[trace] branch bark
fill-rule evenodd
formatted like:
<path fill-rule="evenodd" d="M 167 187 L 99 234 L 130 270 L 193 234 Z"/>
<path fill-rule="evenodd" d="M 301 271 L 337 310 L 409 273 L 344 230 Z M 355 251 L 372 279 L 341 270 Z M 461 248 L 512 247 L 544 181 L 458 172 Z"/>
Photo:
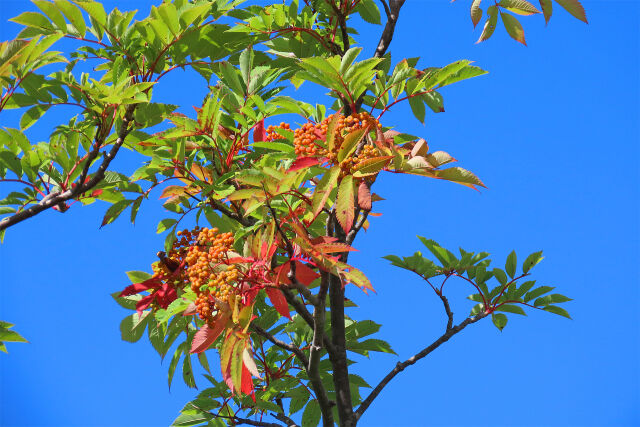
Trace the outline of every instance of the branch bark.
<path fill-rule="evenodd" d="M 414 364 L 421 359 L 425 357 L 466 327 L 467 326 L 480 320 L 487 316 L 489 313 L 483 313 L 473 317 L 469 317 L 459 324 L 447 330 L 443 335 L 430 345 L 405 361 L 397 364 L 380 382 L 372 391 L 362 403 L 356 411 L 354 417 L 358 420 L 384 388 L 393 378 L 409 366 Z"/>
<path fill-rule="evenodd" d="M 45 197 L 37 204 L 15 214 L 0 220 L 0 231 L 4 230 L 27 219 L 32 217 L 43 211 L 66 202 L 73 199 L 98 185 L 103 179 L 108 166 L 115 157 L 130 131 L 133 130 L 128 126 L 133 120 L 133 114 L 137 104 L 130 104 L 126 108 L 118 134 L 118 137 L 110 151 L 106 154 L 97 170 L 89 180 L 85 182 L 88 175 L 89 167 L 99 154 L 101 148 L 104 141 L 97 140 L 94 148 L 89 154 L 87 158 L 86 163 L 80 176 L 78 185 L 68 190 L 51 193 Z"/>
<path fill-rule="evenodd" d="M 385 54 L 393 38 L 394 33 L 400 10 L 405 2 L 405 0 L 389 0 L 388 8 L 386 3 L 383 2 L 388 19 L 380 38 L 379 42 L 374 54 L 374 57 L 379 58 Z"/>

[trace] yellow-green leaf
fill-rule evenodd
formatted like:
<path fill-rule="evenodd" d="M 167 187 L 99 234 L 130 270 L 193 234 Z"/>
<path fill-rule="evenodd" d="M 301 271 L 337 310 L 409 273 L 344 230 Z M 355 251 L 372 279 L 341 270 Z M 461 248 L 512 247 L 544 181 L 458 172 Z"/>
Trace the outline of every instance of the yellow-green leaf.
<path fill-rule="evenodd" d="M 526 16 L 540 13 L 540 11 L 532 4 L 526 0 L 501 0 L 498 5 L 512 12 L 517 14 Z"/>
<path fill-rule="evenodd" d="M 568 12 L 576 18 L 588 24 L 588 22 L 584 8 L 578 0 L 555 0 L 561 6 Z"/>
<path fill-rule="evenodd" d="M 490 38 L 494 32 L 497 22 L 497 16 L 498 10 L 496 6 L 490 6 L 487 10 L 487 19 L 484 26 L 483 30 L 476 44 L 482 42 Z"/>
<path fill-rule="evenodd" d="M 482 9 L 479 7 L 482 0 L 473 0 L 470 12 L 471 18 L 474 28 L 476 27 L 481 18 L 483 13 Z"/>
<path fill-rule="evenodd" d="M 355 207 L 354 196 L 354 184 L 352 175 L 347 175 L 342 180 L 339 186 L 336 204 L 336 216 L 345 233 L 348 233 L 351 229 L 353 224 Z"/>
<path fill-rule="evenodd" d="M 526 44 L 523 27 L 517 19 L 513 16 L 507 13 L 501 12 L 501 17 L 505 28 L 508 34 L 515 40 L 521 43 L 526 46 Z"/>
<path fill-rule="evenodd" d="M 339 150 L 337 158 L 338 158 L 338 162 L 342 162 L 346 158 L 352 154 L 355 150 L 358 144 L 369 129 L 369 127 L 367 126 L 351 132 L 345 136 L 344 140 Z"/>

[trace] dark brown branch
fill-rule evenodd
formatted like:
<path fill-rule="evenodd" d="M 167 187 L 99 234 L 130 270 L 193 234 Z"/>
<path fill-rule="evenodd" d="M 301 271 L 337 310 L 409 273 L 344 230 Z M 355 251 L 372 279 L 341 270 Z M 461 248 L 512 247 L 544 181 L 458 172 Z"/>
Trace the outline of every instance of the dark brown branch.
<path fill-rule="evenodd" d="M 292 305 L 297 313 L 301 316 L 310 327 L 313 331 L 314 324 L 313 317 L 306 307 L 304 303 L 294 296 L 290 289 L 285 288 L 281 288 L 281 290 L 285 296 L 287 300 L 288 304 Z M 335 347 L 330 340 L 326 333 L 323 333 L 323 345 L 327 350 L 330 355 L 335 352 Z"/>
<path fill-rule="evenodd" d="M 387 12 L 387 22 L 381 36 L 377 47 L 373 56 L 380 59 L 386 52 L 393 38 L 394 33 L 400 10 L 406 0 L 389 0 L 389 7 L 385 6 L 385 12 Z"/>
<path fill-rule="evenodd" d="M 317 304 L 315 304 L 313 315 L 313 338 L 310 351 L 309 363 L 307 369 L 308 374 L 315 392 L 322 414 L 323 427 L 333 427 L 334 423 L 332 407 L 326 394 L 326 391 L 322 382 L 319 371 L 319 365 L 324 338 L 323 340 L 326 313 L 325 309 L 326 297 L 328 286 L 329 273 L 323 272 L 319 291 L 317 295 Z"/>
<path fill-rule="evenodd" d="M 50 193 L 37 204 L 8 217 L 4 218 L 0 221 L 0 231 L 23 221 L 34 216 L 43 211 L 58 205 L 64 205 L 66 201 L 71 200 L 91 189 L 100 183 L 103 179 L 107 168 L 117 154 L 125 139 L 132 129 L 129 126 L 133 119 L 133 114 L 137 104 L 130 104 L 126 108 L 118 134 L 118 137 L 110 151 L 105 154 L 101 164 L 91 178 L 85 182 L 88 175 L 88 171 L 91 164 L 98 155 L 104 141 L 97 140 L 94 148 L 89 154 L 77 185 L 69 190 Z"/>
<path fill-rule="evenodd" d="M 299 427 L 293 420 L 282 413 L 272 413 L 271 415 L 275 418 L 282 422 L 286 424 L 287 427 Z"/>
<path fill-rule="evenodd" d="M 333 369 L 333 379 L 336 392 L 336 399 L 338 408 L 339 422 L 341 427 L 351 427 L 355 425 L 355 420 L 353 412 L 353 406 L 351 398 L 346 349 L 344 309 L 344 288 L 341 280 L 338 276 L 329 275 L 329 296 L 331 312 L 331 323 L 332 341 L 336 349 L 335 355 L 330 354 L 330 359 Z"/>
<path fill-rule="evenodd" d="M 355 413 L 356 420 L 360 418 L 373 401 L 393 378 L 409 366 L 414 364 L 421 359 L 425 357 L 466 327 L 467 326 L 480 320 L 487 316 L 487 312 L 468 318 L 461 323 L 449 329 L 443 335 L 430 345 L 421 351 L 405 361 L 397 364 L 380 382 L 371 392 L 358 408 Z"/>
<path fill-rule="evenodd" d="M 303 366 L 308 366 L 309 360 L 305 354 L 301 349 L 297 347 L 292 344 L 288 344 L 276 338 L 265 330 L 260 327 L 256 325 L 252 324 L 251 327 L 255 332 L 275 345 L 284 349 L 296 355 L 300 361 Z"/>
<path fill-rule="evenodd" d="M 453 313 L 451 310 L 448 300 L 443 294 L 439 293 L 438 294 L 438 295 L 442 301 L 448 318 L 447 326 L 446 327 L 446 331 L 448 331 L 452 329 L 453 321 L 454 320 Z"/>

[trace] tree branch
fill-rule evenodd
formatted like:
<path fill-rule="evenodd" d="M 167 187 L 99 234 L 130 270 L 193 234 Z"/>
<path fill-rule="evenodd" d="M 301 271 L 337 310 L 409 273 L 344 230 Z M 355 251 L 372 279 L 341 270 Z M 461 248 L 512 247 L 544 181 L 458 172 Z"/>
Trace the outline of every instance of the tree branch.
<path fill-rule="evenodd" d="M 438 295 L 442 301 L 448 318 L 447 326 L 446 327 L 446 331 L 448 331 L 452 329 L 453 321 L 454 320 L 453 313 L 451 310 L 448 300 L 442 293 L 438 293 Z"/>
<path fill-rule="evenodd" d="M 313 338 L 310 351 L 309 363 L 307 367 L 307 371 L 313 387 L 316 392 L 316 396 L 322 413 L 323 426 L 328 427 L 334 427 L 334 422 L 332 409 L 319 373 L 319 365 L 323 341 L 326 311 L 325 310 L 326 297 L 328 286 L 328 273 L 323 272 L 319 291 L 317 297 L 317 303 L 314 308 L 313 319 Z"/>
<path fill-rule="evenodd" d="M 87 178 L 90 165 L 98 155 L 104 141 L 96 141 L 95 148 L 92 150 L 87 158 L 86 163 L 77 185 L 69 190 L 51 193 L 45 197 L 37 204 L 15 214 L 0 220 L 0 231 L 28 219 L 49 208 L 63 204 L 67 201 L 75 198 L 81 194 L 91 189 L 101 182 L 104 177 L 107 168 L 118 152 L 131 130 L 129 126 L 133 119 L 133 114 L 137 104 L 130 104 L 126 108 L 118 134 L 118 137 L 110 151 L 105 155 L 98 169 L 88 181 L 84 182 Z"/>
<path fill-rule="evenodd" d="M 380 38 L 379 42 L 374 54 L 374 57 L 379 58 L 385 54 L 393 38 L 394 33 L 400 10 L 406 0 L 389 0 L 389 7 L 383 2 L 388 19 Z"/>
<path fill-rule="evenodd" d="M 282 422 L 286 424 L 287 427 L 299 427 L 293 420 L 282 413 L 271 413 L 272 416 Z"/>
<path fill-rule="evenodd" d="M 449 329 L 443 335 L 430 345 L 421 351 L 405 361 L 396 365 L 380 382 L 371 392 L 358 408 L 355 413 L 356 420 L 359 419 L 366 410 L 389 382 L 397 375 L 409 366 L 414 364 L 421 359 L 425 357 L 466 327 L 467 326 L 480 320 L 487 316 L 489 313 L 483 313 L 466 319 L 461 323 Z"/>
<path fill-rule="evenodd" d="M 260 327 L 256 325 L 252 324 L 251 327 L 254 331 L 275 345 L 289 351 L 297 356 L 303 366 L 307 367 L 309 363 L 309 360 L 302 350 L 292 344 L 288 344 L 276 338 L 265 330 Z"/>

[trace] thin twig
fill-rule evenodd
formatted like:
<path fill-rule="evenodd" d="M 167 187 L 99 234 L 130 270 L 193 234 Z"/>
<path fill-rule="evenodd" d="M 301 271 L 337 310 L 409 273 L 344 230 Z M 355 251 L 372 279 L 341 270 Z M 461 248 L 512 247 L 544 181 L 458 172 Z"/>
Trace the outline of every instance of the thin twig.
<path fill-rule="evenodd" d="M 80 177 L 78 185 L 68 190 L 51 193 L 44 198 L 37 204 L 15 214 L 0 220 L 0 231 L 23 221 L 34 216 L 43 211 L 56 206 L 63 205 L 67 201 L 73 199 L 91 189 L 97 185 L 103 180 L 106 170 L 111 162 L 116 156 L 126 137 L 133 130 L 129 125 L 133 120 L 133 114 L 137 104 L 131 104 L 127 106 L 117 138 L 113 146 L 109 152 L 105 154 L 101 164 L 91 178 L 87 180 L 89 167 L 92 162 L 97 156 L 102 145 L 103 141 L 96 141 L 95 148 L 87 158 L 87 162 Z"/>
<path fill-rule="evenodd" d="M 421 359 L 425 357 L 467 326 L 480 320 L 489 314 L 485 312 L 472 317 L 469 317 L 459 324 L 449 329 L 443 335 L 430 345 L 405 361 L 397 364 L 380 382 L 371 392 L 355 412 L 356 419 L 359 419 L 366 410 L 389 382 L 397 375 L 409 366 L 414 364 Z"/>
<path fill-rule="evenodd" d="M 258 326 L 252 323 L 251 327 L 254 331 L 275 345 L 289 351 L 297 356 L 303 366 L 308 366 L 309 360 L 301 349 L 292 344 L 288 344 L 276 338 L 265 330 Z"/>

